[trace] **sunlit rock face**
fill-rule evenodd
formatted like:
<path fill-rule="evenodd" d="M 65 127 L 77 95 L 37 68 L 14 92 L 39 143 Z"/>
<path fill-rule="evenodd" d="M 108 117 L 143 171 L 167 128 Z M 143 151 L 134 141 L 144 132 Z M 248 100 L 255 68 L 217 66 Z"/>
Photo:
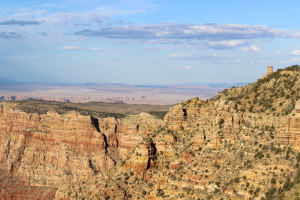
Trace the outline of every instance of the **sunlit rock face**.
<path fill-rule="evenodd" d="M 293 199 L 299 187 L 300 177 L 300 71 L 296 66 L 285 70 L 275 72 L 256 82 L 243 87 L 234 87 L 221 92 L 213 98 L 205 101 L 195 98 L 183 102 L 172 107 L 162 121 L 146 113 L 129 116 L 121 119 L 111 118 L 97 118 L 82 116 L 75 112 L 60 115 L 54 112 L 41 115 L 29 114 L 14 109 L 15 103 L 0 103 L 0 193 L 3 199 L 121 199 L 268 199 L 272 198 Z"/>

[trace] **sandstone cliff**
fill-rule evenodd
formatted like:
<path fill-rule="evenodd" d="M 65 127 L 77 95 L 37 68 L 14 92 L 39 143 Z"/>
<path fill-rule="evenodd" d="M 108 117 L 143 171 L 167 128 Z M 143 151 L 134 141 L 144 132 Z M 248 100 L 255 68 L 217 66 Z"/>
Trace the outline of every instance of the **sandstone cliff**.
<path fill-rule="evenodd" d="M 15 109 L 18 105 L 11 103 L 1 103 L 0 108 L 0 192 L 4 199 L 21 199 L 25 197 L 32 199 L 194 199 L 289 199 L 297 193 L 300 180 L 300 66 L 293 66 L 283 70 L 279 70 L 263 79 L 243 87 L 235 87 L 221 92 L 213 98 L 205 101 L 195 98 L 182 102 L 171 109 L 162 121 L 146 113 L 126 117 L 121 119 L 111 118 L 97 118 L 82 116 L 75 112 L 60 115 L 54 112 L 43 114 L 28 114 Z"/>

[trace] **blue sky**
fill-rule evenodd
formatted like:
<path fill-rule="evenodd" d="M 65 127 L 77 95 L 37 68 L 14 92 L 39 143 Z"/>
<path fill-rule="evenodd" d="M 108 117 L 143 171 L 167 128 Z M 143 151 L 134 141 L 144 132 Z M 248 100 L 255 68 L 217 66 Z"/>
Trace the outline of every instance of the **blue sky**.
<path fill-rule="evenodd" d="M 95 82 L 104 83 L 173 84 L 213 82 L 218 83 L 253 82 L 266 72 L 268 65 L 273 65 L 275 70 L 281 68 L 300 63 L 300 25 L 299 21 L 300 1 L 292 0 L 253 0 L 245 1 L 229 0 L 225 1 L 219 0 L 212 1 L 192 0 L 186 1 L 172 0 L 66 0 L 62 1 L 54 0 L 47 1 L 35 0 L 1 0 L 0 8 L 0 77 L 18 81 L 51 82 L 75 82 L 80 83 Z"/>

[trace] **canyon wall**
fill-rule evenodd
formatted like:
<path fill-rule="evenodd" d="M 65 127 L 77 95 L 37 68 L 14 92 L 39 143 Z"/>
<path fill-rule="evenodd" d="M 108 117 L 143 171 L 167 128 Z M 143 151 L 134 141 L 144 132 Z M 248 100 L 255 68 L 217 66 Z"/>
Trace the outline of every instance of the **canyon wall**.
<path fill-rule="evenodd" d="M 62 115 L 52 112 L 42 115 L 25 113 L 14 109 L 15 103 L 0 103 L 0 184 L 1 188 L 0 193 L 4 199 L 21 199 L 25 197 L 29 199 L 110 199 L 179 199 L 206 198 L 213 195 L 218 199 L 222 198 L 241 199 L 249 198 L 260 199 L 269 190 L 272 178 L 276 177 L 277 182 L 271 186 L 278 188 L 282 186 L 288 176 L 292 181 L 299 161 L 297 152 L 300 152 L 300 128 L 299 101 L 295 104 L 295 108 L 289 115 L 279 116 L 263 113 L 237 112 L 234 104 L 221 100 L 206 102 L 194 98 L 173 107 L 162 121 L 146 113 L 126 117 L 122 119 L 108 118 L 99 119 L 72 112 Z"/>
<path fill-rule="evenodd" d="M 19 111 L 12 110 L 13 104 L 2 104 L 0 107 L 0 169 L 5 173 L 7 178 L 12 178 L 17 177 L 19 182 L 21 182 L 28 186 L 45 187 L 56 189 L 67 183 L 73 182 L 74 183 L 83 181 L 95 176 L 106 178 L 113 175 L 112 172 L 116 166 L 122 159 L 126 159 L 128 155 L 142 139 L 159 125 L 163 124 L 163 120 L 158 120 L 146 113 L 143 113 L 120 120 L 114 118 L 98 119 L 86 116 L 81 116 L 74 111 L 64 115 L 60 115 L 54 112 L 49 112 L 45 115 L 29 114 Z M 1 193 L 6 193 L 3 189 Z"/>

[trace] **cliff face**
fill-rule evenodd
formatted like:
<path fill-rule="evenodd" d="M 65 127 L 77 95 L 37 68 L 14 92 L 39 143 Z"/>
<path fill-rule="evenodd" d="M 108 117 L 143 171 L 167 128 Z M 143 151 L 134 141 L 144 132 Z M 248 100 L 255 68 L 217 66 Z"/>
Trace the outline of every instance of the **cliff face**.
<path fill-rule="evenodd" d="M 129 152 L 134 149 L 144 136 L 163 122 L 145 113 L 129 117 L 121 121 L 113 118 L 97 119 L 85 116 L 80 116 L 75 111 L 62 116 L 51 111 L 44 115 L 28 114 L 10 109 L 14 104 L 3 104 L 0 108 L 0 138 L 1 144 L 0 155 L 0 169 L 6 172 L 8 177 L 17 177 L 19 181 L 23 182 L 29 186 L 39 186 L 44 187 L 59 188 L 66 183 L 75 183 L 90 179 L 91 177 L 98 176 L 105 177 L 112 176 L 111 172 L 121 160 L 126 158 Z"/>
<path fill-rule="evenodd" d="M 300 186 L 300 94 L 299 83 L 300 71 L 299 67 L 293 67 L 278 72 L 245 87 L 228 89 L 210 100 L 204 101 L 194 98 L 173 107 L 162 121 L 146 113 L 130 116 L 122 119 L 108 118 L 94 118 L 80 115 L 74 112 L 63 115 L 52 112 L 42 115 L 25 113 L 13 109 L 16 104 L 2 103 L 0 107 L 0 194 L 7 199 L 20 199 L 25 196 L 34 199 L 47 199 L 51 198 L 62 199 L 219 199 L 288 199 Z"/>

